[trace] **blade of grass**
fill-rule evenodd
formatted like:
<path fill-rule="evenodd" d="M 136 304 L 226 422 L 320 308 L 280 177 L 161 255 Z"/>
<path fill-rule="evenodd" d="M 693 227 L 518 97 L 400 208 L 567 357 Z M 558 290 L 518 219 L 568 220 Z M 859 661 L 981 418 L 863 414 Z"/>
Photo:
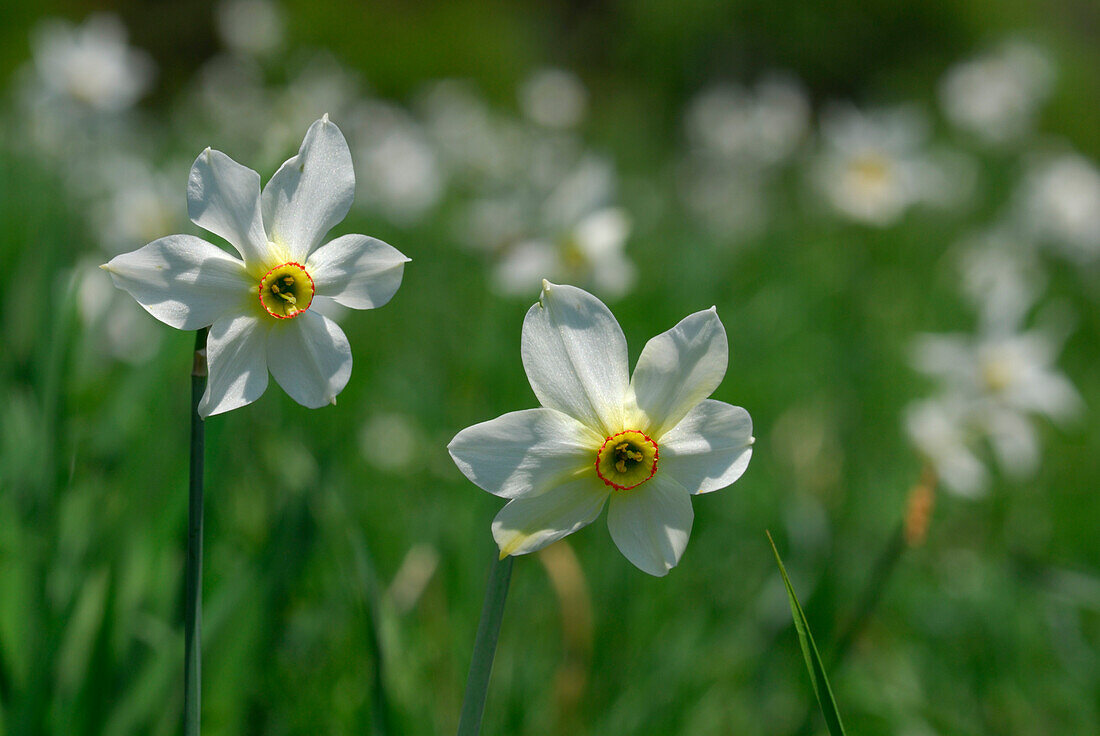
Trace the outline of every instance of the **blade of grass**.
<path fill-rule="evenodd" d="M 813 689 L 822 711 L 830 736 L 843 736 L 845 733 L 837 706 L 830 687 L 820 655 L 815 644 L 808 624 L 770 532 L 766 532 L 774 554 L 787 592 L 797 634 Z"/>

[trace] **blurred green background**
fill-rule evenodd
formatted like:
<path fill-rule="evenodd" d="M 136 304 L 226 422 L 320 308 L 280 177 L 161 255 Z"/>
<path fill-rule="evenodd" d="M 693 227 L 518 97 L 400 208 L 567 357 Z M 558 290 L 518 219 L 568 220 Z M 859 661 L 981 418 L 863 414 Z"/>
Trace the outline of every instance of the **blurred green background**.
<path fill-rule="evenodd" d="M 611 162 L 617 183 L 603 199 L 630 217 L 624 252 L 637 276 L 627 288 L 600 292 L 625 328 L 633 363 L 645 342 L 689 313 L 715 305 L 730 337 L 730 370 L 714 398 L 748 408 L 755 422 L 755 458 L 734 487 L 696 499 L 693 536 L 681 564 L 662 580 L 640 573 L 616 551 L 601 520 L 542 553 L 517 559 L 484 721 L 485 734 L 805 734 L 823 732 L 764 529 L 775 535 L 822 652 L 830 653 L 870 595 L 874 608 L 831 669 L 833 689 L 851 733 L 911 735 L 1100 733 L 1100 419 L 1100 271 L 1094 250 L 1070 258 L 1019 223 L 1020 189 L 1036 159 L 1070 150 L 1086 162 L 1100 157 L 1100 6 L 1089 0 L 1027 1 L 651 2 L 287 2 L 275 8 L 280 39 L 234 66 L 253 86 L 218 97 L 200 85 L 233 44 L 211 3 L 10 3 L 0 30 L 0 79 L 7 80 L 0 151 L 0 246 L 3 262 L 0 458 L 0 734 L 175 734 L 182 709 L 182 614 L 191 336 L 135 311 L 112 332 L 126 303 L 86 285 L 88 267 L 146 242 L 120 243 L 99 157 L 114 147 L 149 162 L 171 182 L 164 232 L 202 232 L 185 221 L 188 162 L 208 144 L 268 176 L 295 151 L 308 123 L 329 111 L 357 155 L 373 124 L 350 125 L 297 75 L 314 63 L 353 82 L 342 102 L 385 101 L 432 135 L 430 82 L 464 78 L 494 120 L 562 140 Z M 466 209 L 511 187 L 508 174 L 469 176 L 440 154 L 437 198 L 411 216 L 394 216 L 385 199 L 362 202 L 334 232 L 377 235 L 413 259 L 391 304 L 339 318 L 354 351 L 354 375 L 335 406 L 313 411 L 298 406 L 273 383 L 259 402 L 208 420 L 204 641 L 204 734 L 434 734 L 454 731 L 489 563 L 495 551 L 488 525 L 502 503 L 462 478 L 444 447 L 460 428 L 536 404 L 519 361 L 520 322 L 538 287 L 516 296 L 495 286 L 494 269 L 515 242 L 470 247 Z M 1053 314 L 1066 335 L 1055 365 L 1079 391 L 1083 412 L 1062 424 L 1028 416 L 1043 450 L 1035 471 L 1016 478 L 999 470 L 983 440 L 975 443 L 992 476 L 985 494 L 970 498 L 939 489 L 927 536 L 876 579 L 925 463 L 906 434 L 906 407 L 937 392 L 937 382 L 911 368 L 914 335 L 978 332 L 979 312 L 960 289 L 960 242 L 999 222 L 1017 240 L 1036 241 L 1022 270 L 1042 283 L 1022 324 Z M 975 183 L 954 207 L 921 206 L 873 223 L 830 209 L 813 173 L 831 145 L 823 125 L 838 100 L 863 109 L 910 104 L 926 121 L 918 149 L 951 148 Z M 693 205 L 691 156 L 709 157 L 686 123 L 695 96 L 719 81 L 753 87 L 775 70 L 799 81 L 808 126 L 780 163 L 753 164 L 718 210 L 738 212 L 740 187 L 751 186 L 765 218 L 751 228 L 709 225 Z M 77 24 L 98 10 L 115 13 L 158 72 L 132 107 L 91 111 L 35 98 L 35 34 L 54 16 Z M 1039 48 L 1053 73 L 1026 133 L 992 145 L 952 124 L 941 110 L 945 73 L 1011 38 Z M 587 92 L 586 114 L 566 132 L 526 121 L 516 91 L 541 67 L 569 69 Z M 1085 185 L 1080 219 L 1095 211 Z"/>

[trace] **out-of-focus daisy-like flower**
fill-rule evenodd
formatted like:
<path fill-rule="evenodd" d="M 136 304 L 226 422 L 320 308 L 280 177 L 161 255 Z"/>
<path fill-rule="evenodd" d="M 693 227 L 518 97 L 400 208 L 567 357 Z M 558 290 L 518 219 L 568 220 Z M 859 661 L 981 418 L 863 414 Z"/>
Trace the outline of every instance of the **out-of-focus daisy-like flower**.
<path fill-rule="evenodd" d="M 593 289 L 613 298 L 621 296 L 630 290 L 636 278 L 636 267 L 625 255 L 624 246 L 630 231 L 630 219 L 622 209 L 608 206 L 586 215 L 570 228 L 561 231 L 557 240 L 525 240 L 515 245 L 502 255 L 494 270 L 494 281 L 499 290 L 512 296 L 526 292 L 544 276 L 560 279 L 566 278 L 591 285 Z"/>
<path fill-rule="evenodd" d="M 441 164 L 422 127 L 405 109 L 395 104 L 372 100 L 362 102 L 351 111 L 353 137 L 356 141 L 357 180 L 362 190 L 364 206 L 394 221 L 406 223 L 418 220 L 437 204 L 443 193 L 444 180 Z"/>
<path fill-rule="evenodd" d="M 978 311 L 981 330 L 991 332 L 1015 329 L 1035 304 L 1046 283 L 1045 275 L 1029 241 L 1011 228 L 1001 226 L 972 236 L 964 242 L 960 260 L 963 293 Z"/>
<path fill-rule="evenodd" d="M 571 128 L 577 126 L 583 119 L 587 109 L 588 93 L 580 79 L 575 74 L 562 69 L 549 68 L 538 70 L 524 81 L 519 90 L 519 99 L 521 108 L 528 119 L 540 125 L 550 128 Z"/>
<path fill-rule="evenodd" d="M 1054 77 L 1053 64 L 1040 48 L 1023 41 L 1011 41 L 990 52 L 952 67 L 945 76 L 940 86 L 940 97 L 945 114 L 951 122 L 987 143 L 1000 144 L 1019 138 L 1030 130 L 1039 108 L 1049 95 Z"/>
<path fill-rule="evenodd" d="M 517 121 L 496 114 L 471 84 L 461 80 L 441 80 L 432 84 L 419 95 L 418 107 L 426 128 L 444 166 L 448 178 L 461 185 L 469 185 L 479 188 L 488 183 L 513 182 L 529 175 L 531 141 L 524 129 Z"/>
<path fill-rule="evenodd" d="M 125 28 L 116 16 L 106 14 L 91 15 L 79 28 L 59 19 L 48 20 L 32 38 L 34 67 L 48 97 L 67 99 L 93 110 L 104 112 L 117 112 L 133 105 L 139 97 L 147 91 L 153 77 L 154 68 L 151 58 L 144 52 L 127 45 Z"/>
<path fill-rule="evenodd" d="M 914 368 L 941 381 L 940 399 L 916 405 L 907 416 L 907 427 L 915 445 L 924 452 L 951 489 L 972 496 L 985 489 L 986 477 L 969 458 L 978 442 L 987 439 L 1002 468 L 1011 476 L 1022 477 L 1035 472 L 1040 458 L 1039 441 L 1031 420 L 1037 414 L 1059 423 L 1077 416 L 1083 403 L 1073 384 L 1054 365 L 1064 338 L 1053 330 L 1037 327 L 1021 333 L 1000 324 L 975 337 L 964 335 L 922 335 L 915 340 L 912 351 Z"/>
<path fill-rule="evenodd" d="M 101 246 L 112 255 L 152 241 L 162 234 L 182 227 L 186 221 L 184 208 L 178 197 L 178 184 L 166 172 L 153 169 L 144 159 L 126 154 L 115 154 L 99 161 L 97 186 L 104 195 L 93 203 L 91 215 Z"/>
<path fill-rule="evenodd" d="M 94 261 L 87 259 L 77 265 L 77 310 L 87 338 L 88 346 L 94 351 L 131 364 L 141 364 L 151 359 L 159 347 L 162 336 L 138 305 L 112 285 L 110 277 L 100 269 Z M 82 368 L 102 368 L 103 360 L 82 361 Z"/>
<path fill-rule="evenodd" d="M 541 297 L 524 319 L 521 352 L 526 373 L 542 407 L 510 413 L 463 430 L 447 445 L 453 459 L 469 479 L 488 492 L 510 500 L 493 521 L 492 532 L 503 556 L 531 553 L 591 523 L 608 503 L 608 525 L 613 540 L 628 560 L 647 573 L 661 577 L 677 564 L 687 544 L 693 520 L 691 496 L 724 488 L 742 475 L 752 454 L 752 422 L 746 410 L 706 398 L 718 387 L 728 364 L 726 333 L 713 308 L 690 315 L 672 329 L 648 341 L 631 377 L 628 372 L 626 340 L 619 325 L 604 303 L 577 287 L 544 283 Z"/>
<path fill-rule="evenodd" d="M 237 53 L 255 57 L 262 57 L 275 51 L 282 45 L 284 33 L 284 20 L 280 7 L 271 0 L 225 0 L 217 5 L 215 17 L 217 31 L 228 48 Z"/>
<path fill-rule="evenodd" d="M 1018 204 L 1025 228 L 1038 239 L 1078 262 L 1090 261 L 1100 255 L 1100 171 L 1093 162 L 1078 154 L 1070 153 L 1033 161 L 1024 176 L 1018 196 Z"/>
<path fill-rule="evenodd" d="M 188 184 L 188 210 L 193 222 L 230 242 L 242 258 L 189 234 L 165 236 L 132 253 L 120 254 L 104 265 L 118 287 L 128 291 L 154 318 L 185 331 L 211 326 L 207 344 L 209 381 L 198 411 L 204 418 L 254 402 L 266 389 L 269 371 L 293 399 L 310 408 L 333 402 L 350 377 L 352 358 L 348 341 L 339 326 L 313 308 L 328 300 L 359 310 L 385 305 L 399 287 L 407 257 L 383 242 L 361 235 L 345 235 L 321 246 L 325 234 L 346 216 L 354 197 L 354 174 L 349 148 L 339 128 L 325 116 L 309 127 L 298 154 L 285 162 L 261 192 L 259 175 L 218 151 L 207 149 L 194 162 Z"/>
<path fill-rule="evenodd" d="M 755 231 L 766 223 L 769 209 L 768 183 L 780 166 L 788 161 L 803 143 L 809 128 L 810 106 L 805 92 L 797 81 L 783 75 L 774 74 L 762 79 L 752 91 L 733 84 L 715 85 L 702 91 L 690 102 L 685 118 L 688 151 L 679 168 L 679 183 L 684 203 L 711 228 L 726 233 L 746 233 Z"/>
<path fill-rule="evenodd" d="M 960 192 L 951 190 L 954 184 L 966 184 L 967 176 L 944 176 L 940 162 L 926 152 L 927 124 L 923 116 L 913 109 L 901 108 L 864 112 L 848 106 L 837 106 L 826 111 L 821 124 L 823 148 L 813 172 L 816 185 L 836 211 L 854 220 L 881 227 L 892 225 L 913 205 L 922 201 L 957 202 Z"/>
<path fill-rule="evenodd" d="M 636 274 L 634 264 L 626 257 L 624 247 L 631 228 L 629 216 L 622 209 L 609 204 L 614 186 L 614 174 L 610 163 L 599 157 L 590 157 L 579 164 L 576 170 L 559 182 L 539 208 L 538 224 L 530 228 L 531 232 L 503 250 L 494 269 L 494 283 L 502 293 L 513 295 L 528 293 L 545 278 L 568 280 L 583 284 L 611 298 L 622 296 L 633 286 Z"/>
<path fill-rule="evenodd" d="M 763 79 L 750 91 L 733 84 L 716 85 L 701 92 L 689 105 L 685 123 L 690 145 L 704 155 L 735 162 L 776 163 L 787 159 L 803 141 L 809 128 L 810 105 L 804 90 L 798 82 L 786 76 L 774 74 Z"/>

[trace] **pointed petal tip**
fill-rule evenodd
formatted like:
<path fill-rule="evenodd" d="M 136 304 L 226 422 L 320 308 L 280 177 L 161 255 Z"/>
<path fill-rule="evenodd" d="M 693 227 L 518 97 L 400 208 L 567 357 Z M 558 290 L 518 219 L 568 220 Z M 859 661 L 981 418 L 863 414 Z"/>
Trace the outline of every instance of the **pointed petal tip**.
<path fill-rule="evenodd" d="M 505 551 L 506 550 L 501 549 L 499 554 L 498 561 L 502 561 L 504 559 L 509 556 L 509 552 Z"/>
<path fill-rule="evenodd" d="M 105 271 L 109 272 L 112 270 L 109 263 L 104 263 L 97 266 L 101 269 Z"/>
<path fill-rule="evenodd" d="M 321 122 L 325 124 L 329 124 L 330 122 L 329 115 L 327 112 L 322 115 Z"/>

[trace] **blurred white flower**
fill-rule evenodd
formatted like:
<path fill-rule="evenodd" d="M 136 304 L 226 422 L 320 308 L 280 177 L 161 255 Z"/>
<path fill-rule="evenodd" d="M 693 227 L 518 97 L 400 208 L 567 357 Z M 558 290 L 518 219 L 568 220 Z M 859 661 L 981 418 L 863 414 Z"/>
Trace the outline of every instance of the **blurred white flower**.
<path fill-rule="evenodd" d="M 322 112 L 342 120 L 351 118 L 351 110 L 362 93 L 362 82 L 357 73 L 345 67 L 329 54 L 321 53 L 307 58 L 285 85 L 274 86 L 267 92 L 271 101 L 267 121 L 257 129 L 263 131 L 263 145 L 260 152 L 261 161 L 277 164 L 287 148 L 292 147 L 298 139 L 301 129 L 308 127 Z"/>
<path fill-rule="evenodd" d="M 538 70 L 529 76 L 521 85 L 519 91 L 519 98 L 521 109 L 526 117 L 537 124 L 551 128 L 571 128 L 577 126 L 583 119 L 587 109 L 588 94 L 583 84 L 575 74 L 562 69 L 548 68 Z"/>
<path fill-rule="evenodd" d="M 905 410 L 904 425 L 907 433 L 914 446 L 933 466 L 939 479 L 946 488 L 961 496 L 976 497 L 985 492 L 989 482 L 989 475 L 985 466 L 971 448 L 974 442 L 965 423 L 964 409 L 958 402 L 942 399 L 930 399 L 913 403 Z"/>
<path fill-rule="evenodd" d="M 360 447 L 366 459 L 378 468 L 392 472 L 400 472 L 408 469 L 416 457 L 420 443 L 420 433 L 413 421 L 405 415 L 396 413 L 376 413 L 364 424 L 360 434 Z"/>
<path fill-rule="evenodd" d="M 1038 239 L 1078 262 L 1090 261 L 1100 255 L 1100 171 L 1093 162 L 1076 153 L 1068 153 L 1053 157 L 1044 157 L 1030 163 L 1018 193 L 1018 204 L 1024 227 Z"/>
<path fill-rule="evenodd" d="M 809 128 L 810 108 L 806 93 L 798 82 L 784 75 L 773 74 L 762 79 L 752 92 L 734 84 L 722 84 L 705 89 L 690 102 L 685 118 L 685 125 L 690 147 L 703 157 L 747 164 L 774 164 L 787 159 L 804 140 Z"/>
<path fill-rule="evenodd" d="M 351 111 L 351 127 L 357 165 L 357 180 L 363 193 L 362 201 L 365 207 L 394 221 L 404 223 L 416 222 L 438 203 L 443 193 L 444 180 L 440 162 L 423 129 L 410 113 L 396 104 L 372 100 L 358 103 Z"/>
<path fill-rule="evenodd" d="M 763 79 L 751 91 L 734 84 L 721 84 L 704 89 L 689 104 L 684 121 L 688 150 L 679 165 L 677 177 L 682 199 L 689 209 L 710 228 L 724 234 L 741 235 L 757 231 L 766 224 L 771 206 L 769 186 L 779 167 L 790 159 L 804 142 L 809 128 L 810 104 L 802 87 L 794 78 L 772 73 Z"/>
<path fill-rule="evenodd" d="M 616 546 L 635 566 L 651 575 L 662 576 L 678 563 L 687 543 L 693 520 L 691 496 L 724 488 L 742 476 L 752 454 L 752 422 L 746 410 L 706 398 L 717 388 L 727 370 L 728 348 L 724 329 L 713 308 L 690 315 L 672 329 L 647 342 L 631 377 L 628 372 L 626 340 L 614 316 L 601 301 L 581 289 L 544 282 L 541 297 L 524 319 L 521 351 L 525 370 L 542 407 L 511 413 L 460 431 L 447 447 L 458 468 L 481 489 L 510 500 L 493 521 L 492 532 L 503 556 L 531 553 L 591 523 L 608 503 L 608 527 Z"/>
<path fill-rule="evenodd" d="M 518 122 L 495 114 L 471 83 L 459 80 L 442 80 L 432 84 L 419 95 L 418 107 L 429 135 L 439 154 L 449 179 L 461 185 L 483 187 L 486 182 L 501 184 L 523 178 L 528 172 L 530 145 L 529 137 Z"/>
<path fill-rule="evenodd" d="M 279 5 L 271 0 L 224 0 L 218 4 L 215 14 L 216 28 L 223 42 L 233 52 L 255 57 L 260 57 L 273 53 L 283 45 L 285 21 Z"/>
<path fill-rule="evenodd" d="M 999 331 L 1010 330 L 1021 324 L 1046 285 L 1046 276 L 1028 241 L 1010 228 L 1002 226 L 969 237 L 963 244 L 960 259 L 963 293 L 978 311 L 981 331 Z"/>
<path fill-rule="evenodd" d="M 1040 48 L 1023 41 L 1008 41 L 992 51 L 957 65 L 948 70 L 940 86 L 940 97 L 945 114 L 951 122 L 987 143 L 1000 144 L 1017 139 L 1031 130 L 1039 109 L 1049 96 L 1054 78 L 1053 64 Z"/>
<path fill-rule="evenodd" d="M 53 19 L 44 22 L 31 39 L 34 67 L 48 97 L 67 99 L 91 109 L 103 112 L 117 112 L 130 107 L 148 90 L 154 74 L 153 62 L 148 54 L 127 45 L 125 28 L 117 17 L 109 14 L 94 14 L 77 28 L 65 20 Z"/>
<path fill-rule="evenodd" d="M 846 217 L 874 226 L 887 227 L 897 222 L 911 206 L 919 202 L 944 198 L 941 186 L 951 182 L 951 177 L 944 176 L 940 164 L 926 152 L 927 120 L 917 111 L 910 108 L 897 108 L 863 112 L 849 106 L 834 106 L 825 112 L 821 123 L 822 149 L 813 171 L 815 183 L 831 206 Z"/>
<path fill-rule="evenodd" d="M 178 230 L 186 223 L 186 214 L 178 193 L 184 169 L 180 169 L 180 180 L 149 167 L 144 159 L 126 154 L 114 154 L 101 161 L 98 168 L 100 197 L 92 206 L 91 217 L 101 245 L 107 253 L 114 254 L 139 247 L 160 237 L 163 233 Z"/>
<path fill-rule="evenodd" d="M 258 156 L 260 142 L 255 140 L 255 131 L 262 129 L 271 112 L 272 99 L 263 81 L 263 70 L 254 59 L 237 55 L 221 54 L 207 61 L 193 77 L 187 99 L 175 109 L 180 122 L 186 128 L 194 128 L 195 134 L 212 132 L 220 140 L 225 140 L 224 147 Z"/>
<path fill-rule="evenodd" d="M 526 240 L 515 244 L 503 254 L 494 269 L 494 283 L 501 292 L 515 296 L 530 292 L 532 285 L 544 279 L 571 280 L 588 285 L 593 290 L 613 299 L 622 296 L 632 288 L 636 278 L 636 267 L 626 256 L 624 247 L 630 231 L 630 219 L 622 209 L 607 207 L 585 215 L 570 228 L 560 231 L 556 239 Z"/>
<path fill-rule="evenodd" d="M 139 305 L 115 288 L 110 277 L 98 267 L 98 262 L 88 259 L 77 265 L 77 310 L 91 348 L 97 352 L 131 364 L 141 364 L 152 358 L 158 349 L 162 338 L 161 331 L 147 318 Z"/>
<path fill-rule="evenodd" d="M 615 186 L 614 170 L 609 160 L 590 154 L 561 180 L 532 213 L 530 221 L 522 224 L 523 234 L 501 250 L 494 272 L 495 285 L 503 293 L 513 295 L 528 293 L 545 279 L 569 279 L 611 298 L 622 296 L 632 287 L 635 279 L 635 265 L 626 257 L 624 248 L 631 229 L 630 217 L 622 209 L 611 205 Z"/>
<path fill-rule="evenodd" d="M 133 252 L 117 256 L 104 266 L 118 287 L 127 291 L 154 317 L 178 329 L 193 330 L 210 325 L 207 346 L 209 381 L 198 410 L 203 417 L 240 407 L 258 399 L 266 389 L 269 371 L 293 399 L 311 409 L 333 402 L 350 377 L 352 357 L 349 344 L 339 325 L 310 307 L 328 299 L 352 308 L 369 309 L 386 304 L 399 287 L 407 258 L 386 243 L 360 235 L 346 235 L 321 246 L 328 231 L 346 216 L 354 197 L 354 174 L 350 152 L 341 131 L 325 116 L 310 126 L 297 155 L 287 160 L 261 191 L 259 174 L 208 148 L 194 161 L 188 183 L 188 210 L 193 222 L 230 242 L 242 258 L 235 257 L 211 243 L 189 235 L 170 235 Z"/>
<path fill-rule="evenodd" d="M 1051 328 L 1036 327 L 1022 333 L 999 323 L 974 336 L 955 334 L 922 335 L 915 339 L 912 349 L 912 366 L 940 382 L 940 398 L 915 405 L 907 416 L 906 424 L 915 445 L 929 458 L 948 486 L 959 493 L 974 495 L 985 488 L 985 475 L 974 469 L 972 459 L 981 440 L 987 441 L 1003 470 L 1012 477 L 1024 477 L 1035 472 L 1040 458 L 1039 441 L 1031 419 L 1037 414 L 1057 423 L 1077 417 L 1083 406 L 1080 394 L 1055 364 L 1065 336 Z"/>

